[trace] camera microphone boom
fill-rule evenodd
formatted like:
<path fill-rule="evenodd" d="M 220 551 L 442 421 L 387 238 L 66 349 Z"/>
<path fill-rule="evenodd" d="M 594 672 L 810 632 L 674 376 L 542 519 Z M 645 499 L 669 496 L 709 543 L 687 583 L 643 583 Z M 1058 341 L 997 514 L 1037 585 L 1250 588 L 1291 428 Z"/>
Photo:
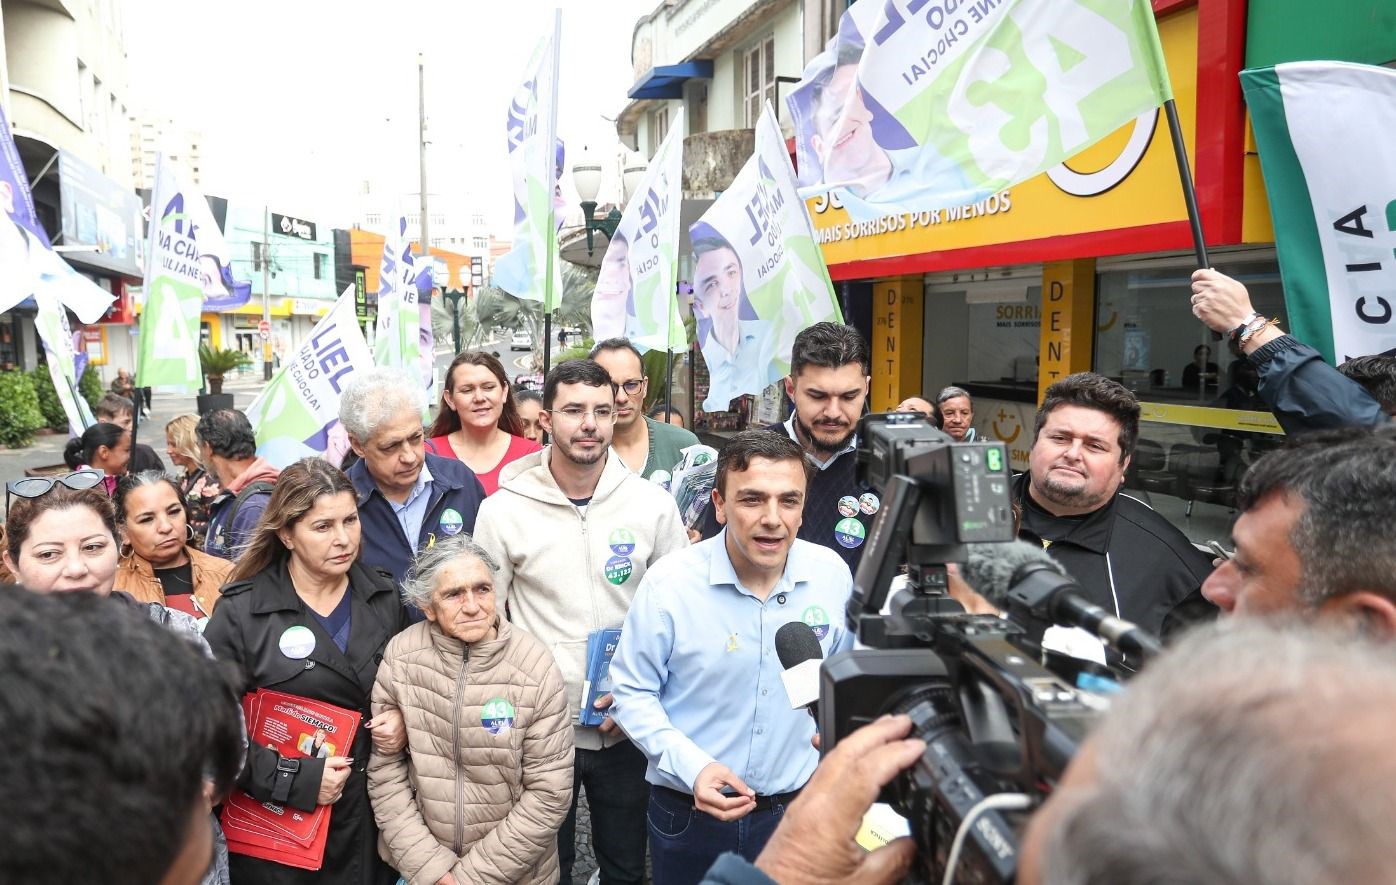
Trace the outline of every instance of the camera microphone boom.
<path fill-rule="evenodd" d="M 1157 639 L 1133 623 L 1111 614 L 1085 597 L 1080 587 L 1044 549 L 1020 540 L 1008 544 L 970 545 L 962 576 L 979 594 L 1029 631 L 1033 639 L 1040 640 L 1047 626 L 1058 625 L 1079 627 L 1098 637 L 1117 652 L 1147 660 L 1162 652 L 1162 647 Z"/>
<path fill-rule="evenodd" d="M 823 658 L 823 650 L 813 629 L 801 621 L 791 621 L 777 629 L 774 642 L 777 656 L 783 668 L 782 678 L 792 709 L 803 707 L 818 721 L 819 671 Z"/>

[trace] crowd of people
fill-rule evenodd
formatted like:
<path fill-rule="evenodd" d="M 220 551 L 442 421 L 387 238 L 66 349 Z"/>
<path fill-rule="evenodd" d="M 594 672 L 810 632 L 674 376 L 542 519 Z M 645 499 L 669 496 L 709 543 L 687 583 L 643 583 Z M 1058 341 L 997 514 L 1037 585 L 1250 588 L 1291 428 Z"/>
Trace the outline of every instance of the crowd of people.
<path fill-rule="evenodd" d="M 599 342 L 587 358 L 554 365 L 539 396 L 516 393 L 495 356 L 463 352 L 450 365 L 430 429 L 419 376 L 387 367 L 355 371 L 343 392 L 339 416 L 352 450 L 342 465 L 311 457 L 279 469 L 258 456 L 252 425 L 235 409 L 176 418 L 165 427 L 172 475 L 130 445 L 131 398 L 108 396 L 96 425 L 68 445 L 69 473 L 8 482 L 2 562 L 20 589 L 0 593 L 0 722 L 0 881 L 59 882 L 92 876 L 119 883 L 571 883 L 579 799 L 585 794 L 601 884 L 896 882 L 914 862 L 908 839 L 868 853 L 853 838 L 878 790 L 925 751 L 906 716 L 883 717 L 821 752 L 813 718 L 788 700 L 773 637 L 788 622 L 808 624 L 825 659 L 855 645 L 843 613 L 882 502 L 857 471 L 858 421 L 866 411 L 872 371 L 868 344 L 853 327 L 819 322 L 797 335 L 784 389 L 793 409 L 785 423 L 737 434 L 722 445 L 709 507 L 688 527 L 663 484 L 696 435 L 644 410 L 649 391 L 638 350 L 624 338 Z M 1140 403 L 1120 382 L 1087 372 L 1051 384 L 1036 415 L 1028 467 L 1010 486 L 1017 534 L 1046 548 L 1097 606 L 1167 639 L 1171 651 L 1142 669 L 1030 822 L 1019 881 L 1047 883 L 1385 881 L 1394 873 L 1379 833 L 1390 798 L 1385 732 L 1396 636 L 1396 440 L 1384 398 L 1396 385 L 1389 359 L 1336 369 L 1252 310 L 1242 284 L 1206 269 L 1194 275 L 1192 310 L 1256 370 L 1257 390 L 1293 438 L 1240 477 L 1233 555 L 1216 561 L 1123 487 L 1139 435 Z M 322 862 L 314 871 L 228 849 L 216 811 L 234 790 L 293 815 L 332 805 Z M 361 714 L 354 736 L 294 757 L 249 739 L 238 700 L 265 688 Z M 957 386 L 902 402 L 957 444 L 976 441 L 972 395 Z M 619 628 L 606 691 L 593 685 L 592 643 Z M 993 608 L 955 576 L 951 593 L 974 612 Z M 1210 625 L 1219 615 L 1243 616 L 1250 626 Z M 1198 384 L 1216 370 L 1198 353 Z"/>

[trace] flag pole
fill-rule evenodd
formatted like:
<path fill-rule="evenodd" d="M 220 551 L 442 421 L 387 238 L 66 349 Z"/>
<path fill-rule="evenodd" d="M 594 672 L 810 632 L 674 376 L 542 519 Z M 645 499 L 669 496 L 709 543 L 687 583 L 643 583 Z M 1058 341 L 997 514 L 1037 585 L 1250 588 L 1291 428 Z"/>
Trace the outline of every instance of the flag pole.
<path fill-rule="evenodd" d="M 1193 179 L 1191 173 L 1186 149 L 1174 99 L 1170 98 L 1164 103 L 1165 114 L 1168 124 L 1194 244 L 1194 249 L 1198 267 L 1205 268 L 1210 266 Z"/>
<path fill-rule="evenodd" d="M 544 143 L 547 158 L 546 191 L 547 210 L 545 235 L 546 253 L 543 301 L 544 317 L 543 370 L 545 379 L 551 368 L 550 354 L 552 330 L 552 314 L 555 306 L 553 299 L 560 296 L 554 289 L 555 254 L 558 250 L 556 215 L 557 163 L 557 126 L 560 50 L 561 7 L 554 9 L 554 26 L 551 50 L 552 55 L 550 77 L 551 81 L 548 106 L 549 121 Z"/>

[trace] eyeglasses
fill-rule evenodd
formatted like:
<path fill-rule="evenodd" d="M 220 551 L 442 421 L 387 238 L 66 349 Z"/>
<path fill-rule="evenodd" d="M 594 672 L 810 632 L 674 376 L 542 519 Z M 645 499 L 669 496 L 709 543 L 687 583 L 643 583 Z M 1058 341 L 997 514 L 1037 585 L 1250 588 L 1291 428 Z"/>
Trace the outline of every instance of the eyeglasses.
<path fill-rule="evenodd" d="M 564 416 L 569 421 L 575 423 L 581 423 L 590 415 L 598 424 L 611 420 L 616 416 L 614 410 L 608 406 L 599 406 L 591 410 L 586 410 L 576 407 L 570 407 L 559 410 L 548 410 L 551 414 Z"/>
<path fill-rule="evenodd" d="M 52 490 L 55 484 L 60 484 L 74 491 L 80 491 L 92 488 L 103 482 L 104 476 L 102 472 L 90 469 L 85 469 L 53 476 L 30 477 L 6 482 L 6 513 L 8 513 L 11 494 L 16 497 L 31 499 L 40 497 Z"/>
<path fill-rule="evenodd" d="M 633 395 L 637 393 L 648 379 L 642 378 L 617 383 L 617 387 L 624 390 L 627 395 Z"/>

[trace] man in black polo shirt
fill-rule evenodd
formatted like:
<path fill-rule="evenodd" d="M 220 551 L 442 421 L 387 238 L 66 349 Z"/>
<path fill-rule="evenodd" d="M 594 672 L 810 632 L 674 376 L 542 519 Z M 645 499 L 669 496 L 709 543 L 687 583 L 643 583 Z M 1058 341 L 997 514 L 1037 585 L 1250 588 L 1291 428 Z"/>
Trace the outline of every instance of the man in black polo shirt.
<path fill-rule="evenodd" d="M 798 538 L 827 547 L 840 555 L 855 574 L 870 527 L 882 504 L 879 494 L 856 480 L 856 427 L 863 413 L 870 385 L 870 355 L 868 345 L 854 327 L 823 321 L 800 331 L 793 344 L 790 375 L 785 379 L 786 391 L 795 408 L 787 422 L 767 428 L 796 440 L 815 469 L 807 493 Z M 714 537 L 721 529 L 710 504 L 703 521 L 703 538 Z"/>
<path fill-rule="evenodd" d="M 1138 435 L 1140 408 L 1134 394 L 1120 384 L 1095 373 L 1077 373 L 1051 385 L 1037 414 L 1028 471 L 1015 479 L 1014 494 L 1022 509 L 1020 538 L 1041 543 L 1080 584 L 1091 601 L 1157 635 L 1173 620 L 1194 618 L 1212 608 L 1200 598 L 1199 588 L 1211 571 L 1210 557 L 1196 549 L 1180 531 L 1149 507 L 1120 491 Z"/>

